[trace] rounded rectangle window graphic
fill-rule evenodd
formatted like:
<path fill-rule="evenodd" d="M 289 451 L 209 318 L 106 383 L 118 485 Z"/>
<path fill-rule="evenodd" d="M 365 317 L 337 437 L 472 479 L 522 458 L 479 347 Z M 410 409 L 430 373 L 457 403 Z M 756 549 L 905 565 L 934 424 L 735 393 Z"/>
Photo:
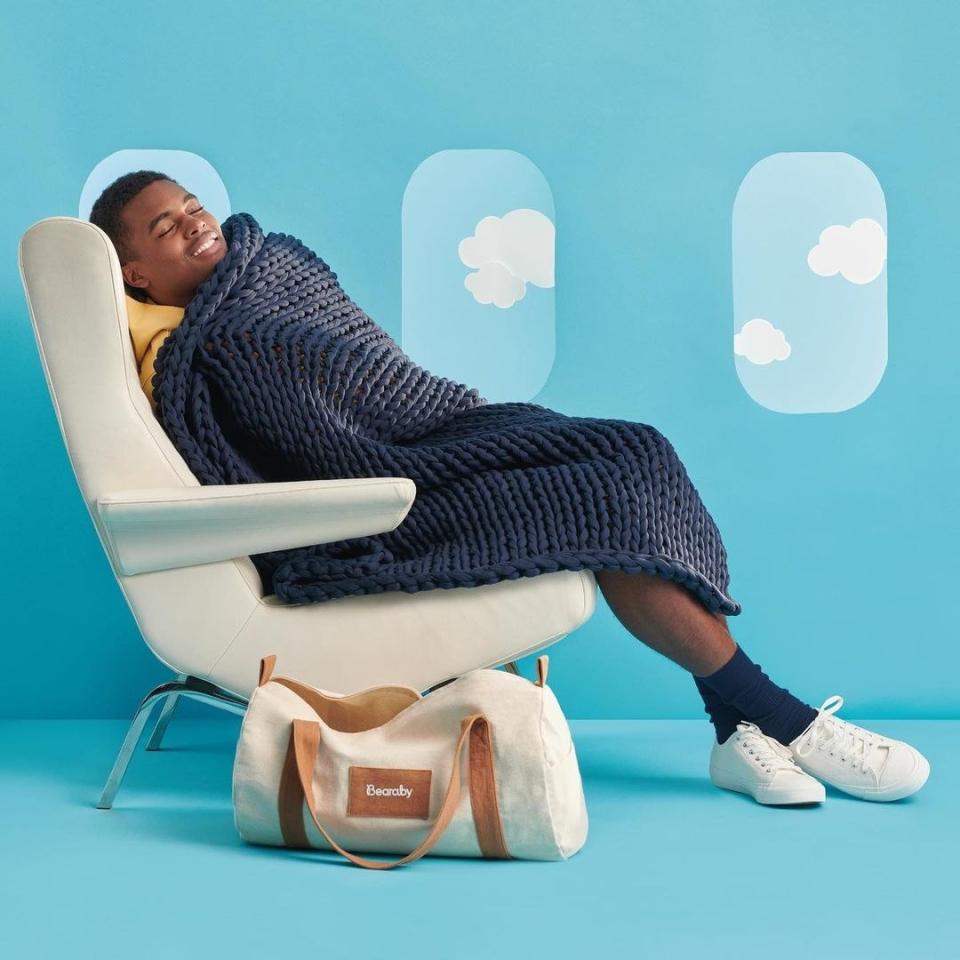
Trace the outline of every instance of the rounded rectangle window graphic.
<path fill-rule="evenodd" d="M 733 210 L 733 242 L 734 358 L 739 379 L 749 395 L 762 406 L 783 413 L 822 413 L 848 410 L 868 398 L 882 378 L 887 362 L 887 221 L 884 194 L 874 173 L 858 159 L 843 152 L 793 152 L 770 155 L 752 167 L 739 187 Z"/>
<path fill-rule="evenodd" d="M 544 175 L 528 157 L 516 151 L 500 149 L 447 149 L 430 155 L 414 170 L 405 189 L 402 206 L 402 347 L 419 365 L 476 388 L 491 402 L 532 400 L 545 385 L 555 360 L 555 213 L 552 193 Z"/>

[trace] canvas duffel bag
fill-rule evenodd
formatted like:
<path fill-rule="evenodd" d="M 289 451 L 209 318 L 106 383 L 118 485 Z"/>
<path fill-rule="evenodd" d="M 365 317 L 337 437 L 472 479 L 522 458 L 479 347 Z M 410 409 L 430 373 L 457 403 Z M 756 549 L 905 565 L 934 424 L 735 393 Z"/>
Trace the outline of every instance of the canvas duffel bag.
<path fill-rule="evenodd" d="M 292 678 L 274 675 L 275 654 L 261 659 L 259 681 L 243 718 L 233 769 L 233 798 L 236 827 L 244 841 L 256 844 L 336 851 L 360 867 L 389 868 L 431 855 L 548 860 L 566 860 L 584 846 L 589 826 L 576 752 L 567 721 L 552 690 L 547 685 L 548 655 L 537 658 L 537 681 L 494 668 L 475 669 L 423 695 L 411 687 L 388 684 L 345 695 L 311 687 Z M 355 855 L 357 851 L 404 855 L 400 860 L 378 861 Z"/>

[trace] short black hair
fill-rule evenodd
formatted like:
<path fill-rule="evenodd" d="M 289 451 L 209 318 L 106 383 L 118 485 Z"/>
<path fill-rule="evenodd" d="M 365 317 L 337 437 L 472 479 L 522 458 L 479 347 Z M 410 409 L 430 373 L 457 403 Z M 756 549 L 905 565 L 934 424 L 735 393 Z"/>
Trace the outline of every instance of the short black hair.
<path fill-rule="evenodd" d="M 106 187 L 93 205 L 88 219 L 105 232 L 115 247 L 121 266 L 134 256 L 129 244 L 128 231 L 120 215 L 123 208 L 149 184 L 157 180 L 167 180 L 180 186 L 178 182 L 165 173 L 147 170 L 141 170 L 124 174 Z M 146 302 L 146 294 L 142 289 L 130 286 L 125 281 L 124 285 L 128 294 L 135 299 Z"/>

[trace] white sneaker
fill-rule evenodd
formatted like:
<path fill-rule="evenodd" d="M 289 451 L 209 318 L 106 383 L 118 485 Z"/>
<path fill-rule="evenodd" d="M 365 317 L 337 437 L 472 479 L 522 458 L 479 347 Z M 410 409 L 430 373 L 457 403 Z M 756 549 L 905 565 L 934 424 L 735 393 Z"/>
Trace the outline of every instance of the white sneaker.
<path fill-rule="evenodd" d="M 789 746 L 794 757 L 802 768 L 842 791 L 862 799 L 878 801 L 892 801 L 908 796 L 921 788 L 928 778 L 930 766 L 926 758 L 907 743 L 877 734 L 832 715 L 843 705 L 843 698 L 837 694 L 825 700 L 813 721 Z"/>
<path fill-rule="evenodd" d="M 748 794 L 762 804 L 776 805 L 825 801 L 824 785 L 805 772 L 795 761 L 789 748 L 765 734 L 753 723 L 743 720 L 738 722 L 736 731 L 721 744 L 714 738 L 709 767 L 710 780 L 718 787 Z"/>

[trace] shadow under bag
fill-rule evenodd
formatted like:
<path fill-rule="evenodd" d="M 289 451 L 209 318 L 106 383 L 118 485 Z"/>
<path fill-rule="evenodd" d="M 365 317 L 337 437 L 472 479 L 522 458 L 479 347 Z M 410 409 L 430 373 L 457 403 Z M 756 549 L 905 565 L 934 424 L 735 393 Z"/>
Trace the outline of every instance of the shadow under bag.
<path fill-rule="evenodd" d="M 358 866 L 385 870 L 427 855 L 564 861 L 581 849 L 587 838 L 588 818 L 576 752 L 567 721 L 552 690 L 546 684 L 549 656 L 537 657 L 537 681 L 489 667 L 470 671 L 425 695 L 402 684 L 378 686 L 345 695 L 314 688 L 292 678 L 274 675 L 275 655 L 261 659 L 259 682 L 243 718 L 233 771 L 234 822 L 243 840 L 255 844 L 336 851 Z M 405 855 L 392 861 L 369 860 L 352 851 Z"/>

